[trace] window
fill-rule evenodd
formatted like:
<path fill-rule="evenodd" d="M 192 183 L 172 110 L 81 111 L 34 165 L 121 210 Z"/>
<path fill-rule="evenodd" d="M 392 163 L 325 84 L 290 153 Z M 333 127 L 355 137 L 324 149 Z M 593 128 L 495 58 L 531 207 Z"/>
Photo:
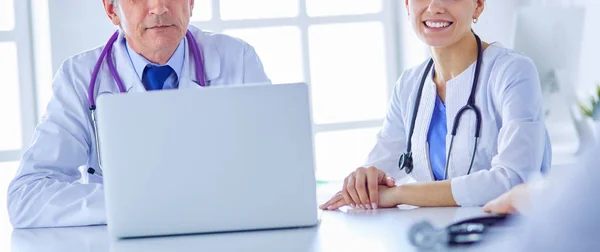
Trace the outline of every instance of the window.
<path fill-rule="evenodd" d="M 212 17 L 212 4 L 211 0 L 195 0 L 194 7 L 191 20 L 194 21 L 206 21 L 211 19 Z"/>
<path fill-rule="evenodd" d="M 30 135 L 35 125 L 35 102 L 33 98 L 33 86 L 31 60 L 30 40 L 28 14 L 28 1 L 0 0 L 0 75 L 3 79 L 0 83 L 0 163 L 18 161 L 22 147 L 29 142 Z"/>
<path fill-rule="evenodd" d="M 9 184 L 16 172 L 22 148 L 29 143 L 35 123 L 35 104 L 33 86 L 29 26 L 28 1 L 0 0 L 0 126 L 0 251 L 9 251 L 11 227 L 9 223 L 6 205 L 6 194 Z"/>
<path fill-rule="evenodd" d="M 0 0 L 0 31 L 9 31 L 14 29 L 15 22 L 14 19 L 14 0 Z"/>
<path fill-rule="evenodd" d="M 365 22 L 361 23 L 327 24 L 316 25 L 309 27 L 309 34 L 310 61 L 312 88 L 312 96 L 315 124 L 342 123 L 360 121 L 377 120 L 383 118 L 385 114 L 388 81 L 393 82 L 386 76 L 386 66 L 383 24 L 379 22 Z"/>
<path fill-rule="evenodd" d="M 290 18 L 297 17 L 299 11 L 298 0 L 254 0 L 250 1 L 246 0 L 220 0 L 220 16 L 222 20 L 247 20 L 254 19 L 277 18 Z"/>
<path fill-rule="evenodd" d="M 13 177 L 14 177 L 18 167 L 18 162 L 7 162 L 3 163 L 0 163 L 0 251 L 11 251 L 10 246 L 10 240 L 12 227 L 9 222 L 7 209 L 5 205 L 6 201 L 8 186 Z"/>
<path fill-rule="evenodd" d="M 306 0 L 307 14 L 312 17 L 329 16 L 371 14 L 378 13 L 382 11 L 382 7 L 383 5 L 381 0 L 368 1 L 364 0 Z"/>
<path fill-rule="evenodd" d="M 300 29 L 294 26 L 280 26 L 278 27 L 252 28 L 223 30 L 223 32 L 232 36 L 242 38 L 251 45 L 259 52 L 265 68 L 269 70 L 269 77 L 275 83 L 281 83 L 304 82 L 304 77 L 302 59 L 301 34 Z"/>
<path fill-rule="evenodd" d="M 379 130 L 379 127 L 372 127 L 368 128 L 363 128 L 348 130 L 337 130 L 320 132 L 316 133 L 315 140 L 316 164 L 318 168 L 315 175 L 321 180 L 328 181 L 334 181 L 342 179 L 357 168 L 358 166 L 363 164 L 367 156 L 375 142 L 375 137 Z"/>
<path fill-rule="evenodd" d="M 19 89 L 17 55 L 17 47 L 15 42 L 0 42 L 0 66 L 0 76 L 2 76 L 4 83 L 0 87 L 0 108 L 5 108 L 0 111 L 0 116 L 3 122 L 0 126 L 0 151 L 20 150 L 22 146 L 22 139 L 20 114 L 19 99 Z"/>
<path fill-rule="evenodd" d="M 396 24 L 398 7 L 396 1 L 370 0 L 196 0 L 192 23 L 205 30 L 224 33 L 243 39 L 254 47 L 263 62 L 266 72 L 275 84 L 283 83 L 306 82 L 310 85 L 314 127 L 317 179 L 321 181 L 341 180 L 351 171 L 362 164 L 375 141 L 376 134 L 384 118 L 391 89 L 400 71 L 398 61 L 401 49 L 397 44 L 398 28 Z"/>

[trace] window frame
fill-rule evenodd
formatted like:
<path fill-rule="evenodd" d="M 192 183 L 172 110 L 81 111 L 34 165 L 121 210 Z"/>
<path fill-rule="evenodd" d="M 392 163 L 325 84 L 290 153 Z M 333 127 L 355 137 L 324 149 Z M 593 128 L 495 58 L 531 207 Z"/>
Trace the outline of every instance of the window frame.
<path fill-rule="evenodd" d="M 35 82 L 33 64 L 31 21 L 30 19 L 31 15 L 30 1 L 14 0 L 14 19 L 15 25 L 13 30 L 5 31 L 0 31 L 0 42 L 13 42 L 16 44 L 17 54 L 19 97 L 21 132 L 21 138 L 22 144 L 21 149 L 0 151 L 0 162 L 9 162 L 18 161 L 21 156 L 22 150 L 28 146 L 31 140 L 33 131 L 37 123 L 37 101 L 35 93 Z"/>
<path fill-rule="evenodd" d="M 313 25 L 358 23 L 367 22 L 381 22 L 384 29 L 385 54 L 393 56 L 386 57 L 386 70 L 388 83 L 386 89 L 388 102 L 398 77 L 403 68 L 402 50 L 400 39 L 405 19 L 401 11 L 405 7 L 397 1 L 389 0 L 382 0 L 382 11 L 377 13 L 344 15 L 326 16 L 308 16 L 306 0 L 298 0 L 299 7 L 298 16 L 294 17 L 239 20 L 222 20 L 220 12 L 220 0 L 211 0 L 212 12 L 209 20 L 196 21 L 192 20 L 191 23 L 203 29 L 219 33 L 229 29 L 263 28 L 287 26 L 296 27 L 300 30 L 303 73 L 304 80 L 312 93 L 312 77 L 310 65 L 309 27 Z M 383 124 L 383 117 L 382 119 L 329 123 L 313 123 L 313 140 L 320 133 L 379 127 Z M 314 107 L 311 100 L 311 107 Z"/>

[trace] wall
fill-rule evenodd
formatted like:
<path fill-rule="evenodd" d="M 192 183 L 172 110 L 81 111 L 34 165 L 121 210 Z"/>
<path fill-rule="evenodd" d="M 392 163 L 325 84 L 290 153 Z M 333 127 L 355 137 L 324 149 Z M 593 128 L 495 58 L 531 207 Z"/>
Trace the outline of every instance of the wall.
<path fill-rule="evenodd" d="M 596 0 L 587 0 L 583 1 L 577 1 L 586 8 L 586 14 L 584 28 L 584 35 L 582 43 L 582 57 L 579 65 L 580 69 L 579 77 L 580 77 L 578 86 L 581 92 L 587 93 L 588 90 L 592 89 L 596 82 L 600 82 L 600 64 L 598 64 L 598 59 L 600 55 L 600 31 L 597 26 L 600 22 L 600 15 L 596 14 L 600 12 L 600 1 Z"/>
<path fill-rule="evenodd" d="M 509 47 L 512 45 L 514 25 L 515 25 L 515 10 L 520 6 L 524 5 L 523 0 L 486 0 L 486 6 L 484 11 L 477 24 L 474 25 L 474 30 L 481 36 L 484 41 L 493 42 L 498 42 L 505 46 Z"/>
<path fill-rule="evenodd" d="M 586 93 L 595 85 L 595 82 L 600 82 L 599 68 L 596 60 L 600 54 L 600 33 L 595 25 L 600 23 L 600 16 L 596 14 L 600 11 L 600 1 L 596 0 L 521 0 L 519 6 L 537 6 L 541 7 L 548 6 L 584 6 L 586 12 L 583 30 L 583 37 L 581 43 L 582 54 L 579 66 L 580 70 L 578 76 L 577 86 L 575 88 L 579 90 L 579 92 Z M 499 2 L 503 0 L 495 0 Z"/>

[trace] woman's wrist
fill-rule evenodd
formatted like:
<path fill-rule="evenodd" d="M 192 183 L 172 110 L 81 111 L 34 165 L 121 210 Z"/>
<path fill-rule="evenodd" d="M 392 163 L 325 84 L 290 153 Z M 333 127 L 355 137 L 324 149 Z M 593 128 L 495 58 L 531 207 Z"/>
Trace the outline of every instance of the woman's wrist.
<path fill-rule="evenodd" d="M 399 185 L 394 188 L 394 203 L 396 206 L 399 205 L 403 204 L 403 192 L 405 185 Z"/>

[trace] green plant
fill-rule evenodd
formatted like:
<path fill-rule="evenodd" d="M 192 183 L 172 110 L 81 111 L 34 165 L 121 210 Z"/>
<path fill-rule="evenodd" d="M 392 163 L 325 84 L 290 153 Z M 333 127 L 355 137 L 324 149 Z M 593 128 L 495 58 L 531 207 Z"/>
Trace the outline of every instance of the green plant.
<path fill-rule="evenodd" d="M 600 83 L 597 83 L 596 88 L 596 92 L 595 96 L 590 97 L 590 107 L 587 106 L 579 102 L 579 106 L 585 116 L 596 119 L 598 119 L 599 118 L 595 118 L 599 109 L 600 101 Z"/>

